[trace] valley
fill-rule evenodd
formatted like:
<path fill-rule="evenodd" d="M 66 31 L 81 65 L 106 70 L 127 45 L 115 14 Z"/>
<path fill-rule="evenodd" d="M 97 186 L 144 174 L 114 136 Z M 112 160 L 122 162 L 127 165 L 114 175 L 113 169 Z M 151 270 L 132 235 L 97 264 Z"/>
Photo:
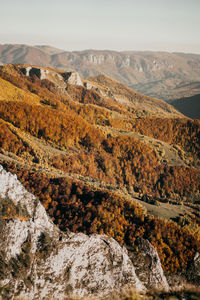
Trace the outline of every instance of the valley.
<path fill-rule="evenodd" d="M 19 213 L 14 200 L 10 199 L 3 205 L 1 227 L 11 233 L 15 221 L 22 233 L 36 227 L 37 234 L 32 236 L 33 242 L 42 237 L 43 225 L 45 229 L 44 234 L 52 235 L 52 245 L 42 248 L 35 242 L 30 245 L 32 250 L 38 258 L 34 274 L 34 256 L 30 257 L 30 265 L 26 266 L 22 258 L 19 264 L 23 270 L 29 270 L 30 278 L 25 280 L 20 291 L 20 280 L 17 274 L 9 277 L 9 283 L 13 290 L 16 284 L 19 293 L 33 295 L 32 282 L 37 278 L 37 293 L 41 292 L 40 283 L 46 286 L 46 298 L 54 289 L 54 296 L 58 297 L 60 291 L 56 287 L 57 277 L 53 275 L 54 265 L 49 262 L 49 268 L 42 259 L 49 255 L 56 261 L 56 255 L 52 247 L 55 242 L 60 253 L 65 248 L 71 249 L 69 235 L 78 247 L 81 243 L 89 253 L 90 239 L 94 262 L 100 254 L 105 243 L 108 247 L 103 255 L 113 257 L 103 269 L 98 265 L 98 277 L 103 278 L 99 287 L 97 281 L 93 282 L 92 276 L 85 281 L 77 276 L 77 286 L 63 270 L 59 269 L 62 279 L 60 283 L 63 289 L 64 279 L 67 278 L 71 290 L 81 295 L 93 292 L 98 287 L 103 294 L 104 285 L 108 291 L 116 288 L 117 280 L 121 286 L 126 284 L 126 275 L 138 290 L 155 289 L 159 286 L 167 289 L 176 276 L 180 285 L 193 284 L 193 288 L 200 285 L 199 265 L 200 237 L 200 121 L 190 119 L 162 100 L 143 95 L 135 91 L 109 76 L 89 74 L 89 78 L 82 78 L 77 72 L 26 64 L 13 64 L 0 66 L 0 158 L 2 182 L 7 181 L 8 195 L 13 195 L 9 190 L 14 180 L 19 180 L 20 189 L 25 189 L 36 197 L 41 214 L 35 224 L 33 209 L 29 211 L 30 216 Z M 135 260 L 142 261 L 151 253 L 157 263 L 150 268 L 146 260 L 146 272 L 151 269 L 152 279 L 146 280 Z M 107 282 L 103 274 L 117 265 L 121 267 L 111 274 L 113 279 Z M 27 235 L 18 248 L 24 253 L 23 242 L 30 242 Z M 51 286 L 45 278 L 46 271 L 54 282 Z M 74 266 L 68 264 L 67 255 L 63 264 L 72 271 Z M 86 253 L 81 252 L 83 261 L 76 268 L 83 268 Z M 91 62 L 99 65 L 99 60 L 90 57 Z M 8 280 L 8 275 L 4 270 L 3 280 Z M 158 279 L 154 278 L 154 267 L 157 271 L 155 277 L 159 274 Z M 29 223 L 18 218 L 29 218 Z M 118 253 L 122 254 L 124 261 L 121 261 Z M 53 55 L 52 49 L 44 48 Z M 40 222 L 45 222 L 41 227 L 37 227 Z M 136 279 L 134 270 L 139 270 Z M 21 197 L 20 203 L 27 205 Z M 28 199 L 30 208 L 33 200 Z M 99 250 L 95 252 L 96 241 Z M 0 195 L 5 200 L 5 192 Z M 40 217 L 44 217 L 46 221 L 40 221 Z M 63 237 L 63 241 L 59 241 L 59 235 Z M 11 174 L 18 175 L 13 179 Z"/>

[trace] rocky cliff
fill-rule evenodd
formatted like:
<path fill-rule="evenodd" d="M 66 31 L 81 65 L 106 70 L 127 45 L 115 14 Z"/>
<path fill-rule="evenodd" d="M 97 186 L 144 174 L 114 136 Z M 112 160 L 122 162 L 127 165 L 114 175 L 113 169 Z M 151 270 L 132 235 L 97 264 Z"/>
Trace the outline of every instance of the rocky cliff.
<path fill-rule="evenodd" d="M 159 258 L 154 248 L 149 242 L 141 241 L 137 244 L 139 248 L 140 255 L 147 258 L 137 262 L 138 257 L 134 256 L 131 261 L 125 248 L 121 248 L 115 240 L 104 235 L 95 235 L 87 236 L 81 233 L 75 234 L 70 232 L 64 233 L 59 230 L 52 222 L 47 215 L 43 207 L 32 194 L 28 193 L 17 179 L 16 175 L 12 175 L 5 171 L 1 166 L 0 171 L 1 222 L 0 224 L 2 233 L 0 238 L 1 258 L 1 277 L 0 283 L 2 299 L 13 299 L 17 294 L 26 299 L 48 299 L 52 297 L 56 299 L 61 299 L 70 294 L 76 294 L 80 295 L 89 294 L 104 294 L 128 284 L 140 291 L 146 291 L 145 287 L 160 286 L 165 289 L 169 289 L 160 264 Z M 148 258 L 154 263 L 150 267 Z M 134 265 L 136 266 L 138 275 L 136 275 Z M 143 280 L 144 285 L 138 277 L 138 276 Z M 141 266 L 137 266 L 141 261 Z"/>
<path fill-rule="evenodd" d="M 70 72 L 61 72 L 59 73 L 52 70 L 46 68 L 42 68 L 30 66 L 25 66 L 20 69 L 20 71 L 26 76 L 27 76 L 31 77 L 36 76 L 41 80 L 47 79 L 48 80 L 52 82 L 60 89 L 64 91 L 64 88 L 65 90 L 67 84 L 82 86 L 83 86 L 82 80 L 81 79 L 78 73 L 74 71 Z"/>

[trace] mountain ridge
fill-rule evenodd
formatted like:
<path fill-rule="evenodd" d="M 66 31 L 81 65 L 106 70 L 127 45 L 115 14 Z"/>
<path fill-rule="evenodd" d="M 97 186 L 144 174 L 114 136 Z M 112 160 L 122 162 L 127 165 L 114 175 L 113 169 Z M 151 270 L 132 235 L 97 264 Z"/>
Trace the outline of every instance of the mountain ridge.
<path fill-rule="evenodd" d="M 179 90 L 179 86 L 189 82 L 192 83 L 197 81 L 200 82 L 200 77 L 199 73 L 200 67 L 200 55 L 196 54 L 188 54 L 173 52 L 175 53 L 146 51 L 124 51 L 120 52 L 109 50 L 64 51 L 48 46 L 38 46 L 16 45 L 0 45 L 0 62 L 5 64 L 10 63 L 27 63 L 37 65 L 54 67 L 60 69 L 77 70 L 83 78 L 94 76 L 103 73 L 107 74 L 143 94 L 166 100 L 181 98 L 183 93 L 185 97 L 200 93 L 200 88 L 194 88 L 192 87 Z"/>

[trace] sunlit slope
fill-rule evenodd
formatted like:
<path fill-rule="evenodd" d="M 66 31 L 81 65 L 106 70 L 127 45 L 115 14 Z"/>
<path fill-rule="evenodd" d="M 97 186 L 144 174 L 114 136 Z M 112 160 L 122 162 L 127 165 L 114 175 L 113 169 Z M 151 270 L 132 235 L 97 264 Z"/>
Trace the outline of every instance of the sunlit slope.
<path fill-rule="evenodd" d="M 200 165 L 199 161 L 200 145 L 200 122 L 189 119 L 178 113 L 175 109 L 159 100 L 140 95 L 109 77 L 102 76 L 86 80 L 81 79 L 70 84 L 67 79 L 68 73 L 47 68 L 34 66 L 20 65 L 1 66 L 0 76 L 0 162 L 7 169 L 18 175 L 23 184 L 38 197 L 56 224 L 64 231 L 68 228 L 89 234 L 93 232 L 104 233 L 117 239 L 121 244 L 130 245 L 134 244 L 136 237 L 141 236 L 148 239 L 158 250 L 164 270 L 172 274 L 186 271 L 199 248 L 200 217 L 199 210 Z M 33 69 L 32 75 L 26 75 L 26 68 Z M 174 207 L 176 213 L 170 214 Z M 49 75 L 41 78 L 41 74 Z M 76 79 L 78 74 L 72 74 Z M 143 202 L 146 208 L 142 207 Z"/>

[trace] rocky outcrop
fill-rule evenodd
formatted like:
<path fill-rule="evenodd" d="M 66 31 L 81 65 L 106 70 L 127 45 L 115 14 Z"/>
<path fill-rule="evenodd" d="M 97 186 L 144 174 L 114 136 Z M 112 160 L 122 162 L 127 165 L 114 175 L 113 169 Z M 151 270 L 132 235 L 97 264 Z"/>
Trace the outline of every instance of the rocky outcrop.
<path fill-rule="evenodd" d="M 66 82 L 72 85 L 76 85 L 83 86 L 83 84 L 79 74 L 77 72 L 73 71 L 71 72 L 62 73 L 62 75 L 65 81 Z"/>
<path fill-rule="evenodd" d="M 88 82 L 84 82 L 84 87 L 89 90 L 94 89 L 95 89 L 96 91 L 97 87 L 91 83 L 87 81 Z"/>
<path fill-rule="evenodd" d="M 136 273 L 139 278 L 144 284 L 148 289 L 151 288 L 156 289 L 161 288 L 166 290 L 170 289 L 168 284 L 161 265 L 160 259 L 156 250 L 151 243 L 147 240 L 141 238 L 137 238 L 134 245 L 128 248 L 129 257 L 130 257 L 135 268 Z"/>
<path fill-rule="evenodd" d="M 43 79 L 47 79 L 49 72 L 49 70 L 41 68 L 32 67 L 28 66 L 30 67 L 22 68 L 21 67 L 21 72 L 26 76 L 31 76 L 31 77 L 35 75 L 40 79 L 42 80 Z"/>
<path fill-rule="evenodd" d="M 59 91 L 65 94 L 67 94 L 66 91 L 66 87 L 67 85 L 63 78 L 61 74 L 58 73 L 48 69 L 40 67 L 36 67 L 29 66 L 25 67 L 20 68 L 20 70 L 25 76 L 34 77 L 32 76 L 37 76 L 40 80 L 44 80 L 46 79 L 52 82 Z"/>
<path fill-rule="evenodd" d="M 50 81 L 51 81 L 60 88 L 66 88 L 67 84 L 83 86 L 83 84 L 79 74 L 76 72 L 75 71 L 69 72 L 58 73 L 48 69 L 36 67 L 27 66 L 29 67 L 24 67 L 20 69 L 22 73 L 26 76 L 28 76 L 33 77 L 34 75 L 38 77 L 40 80 L 47 79 Z"/>
<path fill-rule="evenodd" d="M 47 215 L 45 210 L 32 194 L 28 193 L 15 176 L 7 172 L 0 167 L 0 182 L 1 216 L 0 225 L 2 233 L 0 237 L 0 266 L 1 270 L 0 285 L 3 299 L 12 299 L 16 295 L 29 299 L 62 299 L 70 293 L 81 295 L 98 293 L 99 294 L 105 294 L 126 284 L 130 284 L 139 290 L 145 290 L 144 286 L 135 274 L 135 270 L 126 249 L 121 247 L 115 240 L 104 235 L 95 235 L 87 236 L 83 234 L 75 234 L 70 232 L 62 233 L 52 222 Z"/>

